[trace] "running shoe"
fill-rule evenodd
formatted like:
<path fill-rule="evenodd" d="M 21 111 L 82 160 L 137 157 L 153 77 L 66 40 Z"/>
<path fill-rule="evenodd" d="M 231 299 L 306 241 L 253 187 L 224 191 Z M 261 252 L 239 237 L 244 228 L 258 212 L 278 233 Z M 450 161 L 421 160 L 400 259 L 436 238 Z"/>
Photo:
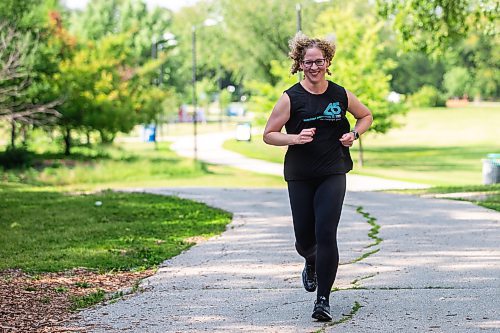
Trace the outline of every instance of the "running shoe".
<path fill-rule="evenodd" d="M 316 319 L 319 321 L 331 321 L 332 317 L 330 313 L 330 308 L 329 303 L 324 296 L 320 296 L 316 302 L 315 303 L 314 309 L 313 311 L 312 318 Z"/>
<path fill-rule="evenodd" d="M 315 270 L 315 266 L 310 264 L 306 263 L 304 269 L 302 273 L 302 279 L 303 285 L 306 291 L 310 292 L 314 292 L 316 290 L 317 286 L 317 279 Z"/>

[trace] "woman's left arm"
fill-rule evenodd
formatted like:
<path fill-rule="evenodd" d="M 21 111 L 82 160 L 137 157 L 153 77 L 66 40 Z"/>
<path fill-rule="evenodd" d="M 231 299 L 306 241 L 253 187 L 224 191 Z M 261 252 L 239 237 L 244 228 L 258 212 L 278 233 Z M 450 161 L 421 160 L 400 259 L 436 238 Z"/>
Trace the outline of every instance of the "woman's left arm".
<path fill-rule="evenodd" d="M 356 123 L 353 129 L 355 131 L 360 135 L 361 135 L 367 131 L 371 125 L 373 121 L 372 112 L 362 103 L 358 99 L 352 92 L 346 90 L 347 95 L 348 99 L 348 106 L 347 110 L 356 118 Z M 356 138 L 354 132 L 350 132 L 345 134 L 340 138 L 341 144 L 347 147 L 352 146 L 353 142 Z"/>

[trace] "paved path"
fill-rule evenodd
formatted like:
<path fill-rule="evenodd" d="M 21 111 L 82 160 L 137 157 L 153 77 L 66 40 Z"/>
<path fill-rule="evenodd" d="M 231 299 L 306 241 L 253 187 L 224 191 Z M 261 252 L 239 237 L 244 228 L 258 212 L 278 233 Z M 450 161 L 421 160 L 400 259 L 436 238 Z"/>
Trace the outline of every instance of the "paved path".
<path fill-rule="evenodd" d="M 333 325 L 315 322 L 310 317 L 315 296 L 302 290 L 300 276 L 303 263 L 294 250 L 289 208 L 285 189 L 193 189 L 144 189 L 150 193 L 170 194 L 201 201 L 234 213 L 234 219 L 225 233 L 201 244 L 166 262 L 156 275 L 142 282 L 143 291 L 112 304 L 84 311 L 79 325 L 90 327 L 92 332 L 318 332 L 432 332 L 467 333 L 500 331 L 500 250 L 499 213 L 463 202 L 370 192 L 348 192 L 339 232 L 341 264 L 335 287 L 341 289 L 332 293 L 331 303 L 334 320 L 338 322 L 353 312 L 351 320 Z M 376 245 L 368 235 L 372 226 L 366 222 L 371 216 L 379 227 L 381 242 Z M 365 216 L 355 210 L 361 206 Z"/>
<path fill-rule="evenodd" d="M 196 200 L 233 212 L 233 221 L 223 234 L 198 245 L 163 264 L 157 274 L 143 281 L 141 285 L 143 291 L 123 298 L 115 303 L 82 311 L 80 320 L 72 325 L 85 327 L 92 332 L 334 332 L 367 333 L 445 332 L 450 333 L 500 332 L 500 214 L 465 202 L 423 198 L 366 191 L 375 189 L 408 187 L 412 184 L 354 177 L 349 176 L 347 194 L 338 235 L 341 263 L 331 300 L 334 323 L 318 323 L 310 318 L 315 294 L 303 291 L 300 278 L 303 262 L 295 252 L 287 194 L 284 189 L 228 189 L 206 188 L 136 189 L 142 191 L 166 195 L 173 195 Z M 225 134 L 203 136 L 200 142 L 200 160 L 281 175 L 281 166 L 247 159 L 220 149 Z M 174 148 L 182 155 L 192 154 L 187 138 L 175 141 Z"/>

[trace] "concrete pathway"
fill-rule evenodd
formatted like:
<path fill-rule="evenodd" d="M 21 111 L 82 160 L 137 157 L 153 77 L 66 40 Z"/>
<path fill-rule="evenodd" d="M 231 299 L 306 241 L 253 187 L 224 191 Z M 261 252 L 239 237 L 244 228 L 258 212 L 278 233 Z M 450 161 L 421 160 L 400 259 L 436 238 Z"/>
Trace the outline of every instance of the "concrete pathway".
<path fill-rule="evenodd" d="M 319 323 L 310 318 L 315 294 L 303 291 L 300 278 L 303 263 L 294 250 L 289 208 L 286 190 L 193 188 L 189 189 L 143 189 L 148 192 L 182 197 L 196 200 L 233 212 L 234 220 L 222 235 L 200 244 L 164 263 L 156 275 L 142 282 L 143 291 L 127 297 L 115 303 L 84 311 L 76 325 L 87 327 L 92 332 L 364 332 L 446 332 L 453 333 L 500 332 L 500 248 L 500 213 L 485 209 L 463 202 L 370 192 L 348 192 L 338 236 L 342 262 L 334 287 L 341 289 L 332 293 L 331 302 L 334 323 Z M 380 227 L 379 234 L 368 236 L 376 226 Z"/>
<path fill-rule="evenodd" d="M 367 333 L 445 332 L 450 333 L 500 332 L 500 213 L 462 202 L 365 191 L 380 189 L 413 187 L 413 184 L 349 176 L 347 194 L 338 235 L 341 264 L 331 298 L 333 323 L 315 322 L 311 317 L 315 295 L 303 290 L 300 277 L 304 262 L 295 252 L 287 192 L 283 189 L 238 189 L 202 188 L 136 189 L 142 191 L 165 195 L 174 195 L 195 200 L 233 212 L 233 221 L 222 235 L 197 245 L 180 255 L 165 262 L 155 275 L 143 281 L 140 292 L 125 297 L 117 302 L 83 311 L 72 326 L 81 327 L 91 332 L 334 332 Z M 239 155 L 221 150 L 222 143 L 227 134 L 202 136 L 199 142 L 199 158 L 211 163 L 223 164 L 250 170 L 281 175 L 281 165 L 247 159 Z M 174 144 L 174 149 L 184 156 L 192 157 L 192 138 L 180 138 Z"/>

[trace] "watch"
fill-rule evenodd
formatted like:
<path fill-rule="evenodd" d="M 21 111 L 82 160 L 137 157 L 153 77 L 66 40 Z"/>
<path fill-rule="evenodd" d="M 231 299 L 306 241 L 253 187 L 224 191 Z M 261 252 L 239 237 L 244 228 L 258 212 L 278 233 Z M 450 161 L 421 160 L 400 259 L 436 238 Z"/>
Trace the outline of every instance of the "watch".
<path fill-rule="evenodd" d="M 355 140 L 359 139 L 359 134 L 356 130 L 352 130 L 351 133 L 355 134 L 354 135 Z"/>

